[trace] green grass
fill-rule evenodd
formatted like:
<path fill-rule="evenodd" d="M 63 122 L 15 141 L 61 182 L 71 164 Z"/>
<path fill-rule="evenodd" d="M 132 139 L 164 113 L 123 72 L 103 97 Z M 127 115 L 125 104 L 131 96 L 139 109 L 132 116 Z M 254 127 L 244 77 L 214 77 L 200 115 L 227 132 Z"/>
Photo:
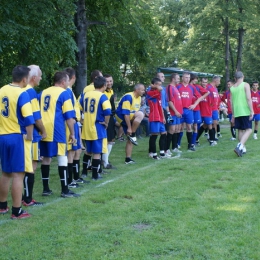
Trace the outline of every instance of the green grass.
<path fill-rule="evenodd" d="M 59 197 L 60 191 L 56 162 L 53 163 L 50 185 L 55 194 L 50 197 L 41 197 L 41 185 L 39 169 L 36 176 L 35 199 L 47 203 L 42 207 L 27 209 L 34 216 L 28 219 L 20 220 L 10 220 L 10 214 L 0 217 L 0 226 L 1 242 L 0 259 L 137 259 L 235 259 L 260 259 L 260 252 L 259 248 L 260 232 L 259 209 L 260 186 L 258 154 L 260 140 L 250 139 L 247 144 L 247 154 L 241 158 L 237 158 L 233 150 L 237 142 L 229 141 L 230 133 L 229 128 L 223 128 L 222 132 L 223 136 L 217 146 L 211 148 L 204 137 L 201 138 L 201 145 L 196 152 L 187 152 L 185 134 L 182 143 L 183 154 L 177 158 L 154 161 L 148 158 L 148 138 L 139 141 L 139 147 L 134 147 L 133 158 L 138 162 L 134 165 L 124 165 L 124 143 L 117 142 L 112 151 L 110 160 L 119 168 L 104 176 L 102 181 L 92 182 L 77 190 L 81 193 L 82 197 L 65 199 Z"/>

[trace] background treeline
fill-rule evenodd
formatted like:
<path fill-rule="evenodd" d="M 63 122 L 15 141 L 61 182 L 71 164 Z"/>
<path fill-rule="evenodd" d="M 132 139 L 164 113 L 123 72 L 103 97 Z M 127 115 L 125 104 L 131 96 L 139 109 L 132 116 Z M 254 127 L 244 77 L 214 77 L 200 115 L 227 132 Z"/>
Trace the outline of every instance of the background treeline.
<path fill-rule="evenodd" d="M 137 82 L 148 84 L 157 67 L 161 66 L 165 67 L 170 66 L 224 75 L 224 79 L 232 78 L 235 69 L 242 69 L 245 73 L 249 82 L 259 78 L 260 56 L 260 46 L 259 23 L 260 6 L 258 0 L 146 0 L 82 0 L 76 1 L 58 0 L 31 1 L 27 0 L 1 0 L 0 7 L 0 86 L 10 81 L 10 74 L 13 67 L 18 64 L 38 64 L 43 70 L 43 80 L 40 87 L 44 88 L 52 84 L 51 79 L 55 71 L 71 66 L 78 70 L 78 80 L 75 87 L 77 95 L 89 80 L 90 72 L 95 69 L 99 69 L 104 73 L 113 74 L 116 91 L 124 91 L 131 85 Z"/>

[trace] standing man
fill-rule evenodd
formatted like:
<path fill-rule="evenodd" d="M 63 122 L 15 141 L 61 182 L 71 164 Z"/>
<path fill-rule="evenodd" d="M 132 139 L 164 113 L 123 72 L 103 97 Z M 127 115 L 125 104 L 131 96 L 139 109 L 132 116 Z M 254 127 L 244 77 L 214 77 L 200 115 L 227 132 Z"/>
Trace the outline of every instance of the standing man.
<path fill-rule="evenodd" d="M 102 154 L 102 158 L 104 167 L 106 169 L 115 169 L 115 167 L 110 163 L 109 162 L 109 156 L 111 152 L 112 148 L 115 143 L 115 123 L 114 119 L 115 111 L 114 92 L 112 88 L 113 84 L 113 79 L 111 75 L 107 74 L 103 75 L 106 79 L 106 89 L 104 93 L 107 97 L 110 103 L 111 107 L 111 111 L 112 115 L 110 117 L 108 126 L 106 130 L 107 132 L 107 140 L 108 144 L 107 145 L 107 153 Z"/>
<path fill-rule="evenodd" d="M 260 120 L 260 93 L 258 89 L 259 88 L 259 84 L 256 80 L 252 85 L 251 95 L 253 108 L 254 112 L 254 116 L 252 121 L 254 121 L 254 132 L 253 137 L 255 140 L 259 138 L 257 138 L 258 127 L 258 123 Z"/>
<path fill-rule="evenodd" d="M 12 179 L 12 185 L 11 192 L 13 205 L 11 219 L 20 219 L 32 216 L 22 209 L 21 206 L 23 187 L 24 172 L 33 172 L 31 156 L 31 150 L 33 135 L 33 128 L 34 120 L 29 96 L 26 91 L 22 90 L 28 83 L 29 68 L 24 66 L 16 66 L 12 72 L 12 83 L 6 85 L 0 89 L 0 104 L 1 108 L 0 121 L 0 157 L 2 170 L 2 174 L 0 178 L 0 213 L 4 214 L 8 212 L 7 200 L 10 183 Z"/>
<path fill-rule="evenodd" d="M 231 102 L 233 115 L 232 116 L 232 122 L 235 122 L 235 128 L 238 129 L 238 136 L 239 142 L 237 146 L 234 150 L 238 157 L 242 157 L 243 149 L 245 153 L 245 144 L 250 135 L 252 131 L 252 120 L 254 115 L 251 96 L 249 84 L 243 81 L 244 79 L 244 74 L 240 71 L 235 72 L 235 79 L 236 83 L 230 88 L 231 96 Z"/>
<path fill-rule="evenodd" d="M 37 167 L 38 162 L 40 159 L 39 145 L 39 141 L 46 138 L 46 131 L 41 119 L 41 115 L 39 105 L 37 94 L 34 87 L 38 86 L 42 78 L 42 72 L 38 65 L 31 65 L 27 67 L 30 68 L 28 81 L 28 85 L 24 89 L 29 95 L 35 122 L 35 125 L 33 133 L 32 150 L 32 160 L 33 172 L 25 172 L 24 183 L 24 192 L 22 204 L 25 206 L 40 206 L 44 204 L 36 201 L 32 198 L 35 176 L 34 174 Z"/>
<path fill-rule="evenodd" d="M 136 135 L 136 131 L 140 124 L 143 119 L 144 115 L 142 111 L 140 111 L 141 97 L 145 93 L 145 88 L 143 84 L 138 83 L 134 88 L 133 92 L 126 93 L 119 102 L 116 112 L 116 119 L 122 126 L 125 133 L 128 139 L 126 145 L 126 153 L 125 164 L 132 164 L 136 162 L 131 158 L 132 153 L 133 145 L 138 145 Z"/>
<path fill-rule="evenodd" d="M 69 84 L 69 78 L 66 72 L 56 72 L 53 79 L 54 85 L 44 90 L 40 95 L 40 107 L 43 123 L 46 129 L 47 134 L 47 138 L 46 138 L 40 142 L 40 152 L 43 157 L 41 168 L 43 187 L 43 196 L 48 196 L 52 194 L 52 190 L 50 190 L 49 186 L 50 164 L 53 157 L 57 156 L 58 162 L 58 169 L 61 185 L 61 197 L 67 198 L 72 197 L 78 197 L 80 194 L 76 194 L 68 189 L 68 183 L 67 179 L 68 173 L 68 162 L 66 154 L 67 151 L 66 146 L 67 142 L 66 137 L 66 128 L 65 124 L 67 124 L 70 133 L 69 136 L 69 142 L 75 143 L 74 128 L 75 119 L 75 114 L 70 97 L 66 89 Z"/>
<path fill-rule="evenodd" d="M 106 129 L 108 125 L 111 112 L 111 108 L 110 103 L 106 95 L 103 94 L 106 88 L 106 79 L 101 76 L 97 76 L 94 80 L 95 91 L 90 91 L 85 93 L 80 99 L 80 109 L 84 114 L 84 118 L 82 132 L 82 138 L 86 143 L 86 151 L 89 156 L 93 155 L 92 156 L 92 179 L 97 180 L 100 178 L 99 173 L 99 169 L 101 166 L 101 153 L 107 153 L 107 136 Z"/>

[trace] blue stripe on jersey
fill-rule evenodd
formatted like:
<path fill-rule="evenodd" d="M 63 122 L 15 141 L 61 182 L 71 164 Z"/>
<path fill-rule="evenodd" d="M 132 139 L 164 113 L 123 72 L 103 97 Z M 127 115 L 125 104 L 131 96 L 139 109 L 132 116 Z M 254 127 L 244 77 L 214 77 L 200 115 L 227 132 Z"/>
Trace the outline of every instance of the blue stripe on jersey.
<path fill-rule="evenodd" d="M 124 108 L 123 109 L 124 103 L 125 102 L 129 101 L 131 107 L 132 101 L 132 96 L 129 94 L 125 94 L 127 95 L 123 96 L 118 105 L 118 107 L 116 111 L 117 114 L 126 115 L 130 115 L 131 111 L 131 110 Z M 134 112 L 136 112 L 135 110 Z"/>
<path fill-rule="evenodd" d="M 26 92 L 22 92 L 19 97 L 18 100 L 18 105 L 16 111 L 16 113 L 19 125 L 20 125 L 20 130 L 22 134 L 26 134 L 26 127 L 35 123 L 33 116 L 34 115 L 32 115 L 25 117 L 22 116 L 21 109 L 25 104 L 30 103 L 30 99 L 28 93 Z"/>
<path fill-rule="evenodd" d="M 74 96 L 72 91 L 69 87 L 66 89 L 68 92 L 73 106 L 73 109 L 75 107 L 75 103 Z"/>

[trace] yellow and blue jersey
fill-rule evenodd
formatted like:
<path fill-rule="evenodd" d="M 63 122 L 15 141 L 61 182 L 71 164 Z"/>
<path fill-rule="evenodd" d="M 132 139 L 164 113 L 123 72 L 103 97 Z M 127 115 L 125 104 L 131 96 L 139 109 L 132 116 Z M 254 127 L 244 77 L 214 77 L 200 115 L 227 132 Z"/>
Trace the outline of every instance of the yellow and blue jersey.
<path fill-rule="evenodd" d="M 13 134 L 26 134 L 26 127 L 35 123 L 32 111 L 32 107 L 28 93 L 18 86 L 14 86 L 10 84 L 6 85 L 0 89 L 0 108 L 1 112 L 0 119 L 0 135 Z"/>
<path fill-rule="evenodd" d="M 71 88 L 69 87 L 65 90 L 67 90 L 70 96 L 73 108 L 74 108 L 76 115 L 77 122 L 78 121 L 80 121 L 80 112 L 79 105 L 75 96 Z"/>
<path fill-rule="evenodd" d="M 41 119 L 40 106 L 39 108 L 38 95 L 34 88 L 32 86 L 28 84 L 23 90 L 27 92 L 30 98 L 30 100 L 32 107 L 33 116 L 35 121 Z M 34 126 L 33 137 L 33 142 L 37 142 L 41 140 L 41 136 L 36 128 Z"/>
<path fill-rule="evenodd" d="M 87 140 L 95 140 L 99 139 L 106 138 L 107 135 L 105 126 L 99 123 L 105 121 L 105 116 L 111 115 L 111 106 L 109 101 L 105 94 L 98 91 L 91 91 L 85 93 L 79 100 L 80 104 L 80 108 L 84 115 L 84 121 L 82 131 L 82 139 Z"/>
<path fill-rule="evenodd" d="M 134 92 L 128 92 L 130 93 L 126 93 L 120 100 L 118 106 L 116 110 L 117 120 L 119 119 L 119 123 L 122 123 L 120 122 L 124 121 L 124 117 L 125 115 L 129 115 L 131 120 L 133 119 L 134 115 L 135 112 L 140 110 L 141 101 L 141 97 L 136 97 L 134 96 Z"/>
<path fill-rule="evenodd" d="M 51 142 L 66 143 L 66 132 L 65 121 L 71 118 L 75 118 L 75 112 L 73 108 L 69 93 L 61 87 L 56 86 L 52 86 L 44 90 L 40 93 L 40 109 L 43 123 L 45 127 L 47 133 L 47 137 L 42 141 L 47 142 Z"/>

